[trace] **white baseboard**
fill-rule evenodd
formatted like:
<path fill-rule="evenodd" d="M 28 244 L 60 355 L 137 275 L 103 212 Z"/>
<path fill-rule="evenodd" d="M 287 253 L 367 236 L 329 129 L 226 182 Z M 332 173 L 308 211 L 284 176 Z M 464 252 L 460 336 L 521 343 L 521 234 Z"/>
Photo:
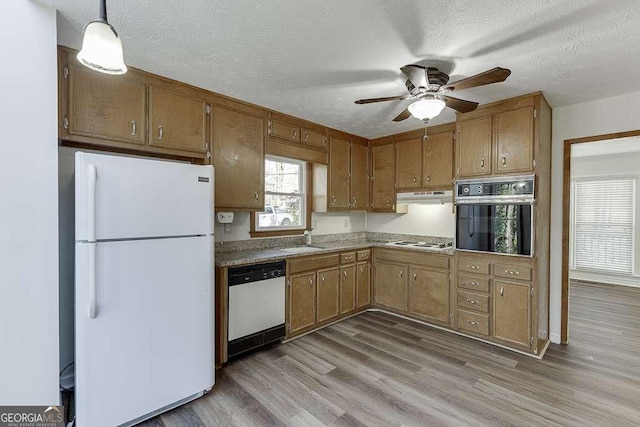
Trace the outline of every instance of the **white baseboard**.
<path fill-rule="evenodd" d="M 550 333 L 549 336 L 549 338 L 552 343 L 559 344 L 561 343 L 561 339 L 560 334 L 554 333 Z"/>

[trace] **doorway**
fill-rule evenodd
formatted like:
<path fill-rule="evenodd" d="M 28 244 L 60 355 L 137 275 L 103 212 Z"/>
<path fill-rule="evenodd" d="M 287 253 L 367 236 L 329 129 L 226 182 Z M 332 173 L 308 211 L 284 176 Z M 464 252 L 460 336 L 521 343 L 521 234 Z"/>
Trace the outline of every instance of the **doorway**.
<path fill-rule="evenodd" d="M 598 151 L 610 155 L 616 151 L 613 147 L 626 139 L 637 139 L 640 135 L 640 130 L 573 139 L 564 141 L 563 171 L 563 217 L 562 226 L 563 230 L 562 253 L 562 282 L 561 343 L 566 344 L 569 340 L 569 308 L 571 267 L 577 268 L 572 245 L 576 235 L 571 225 L 577 220 L 572 215 L 572 205 L 576 200 L 576 192 L 586 195 L 581 198 L 581 203 L 587 203 L 585 208 L 589 208 L 589 203 L 599 203 L 597 198 L 590 199 L 589 194 L 598 195 L 600 190 L 609 186 L 617 188 L 621 185 L 627 185 L 631 174 L 627 173 L 623 170 L 618 170 L 619 173 L 602 173 L 599 179 L 582 180 L 582 184 L 577 184 L 572 178 L 572 152 L 579 149 L 584 152 L 591 151 L 597 154 Z M 584 233 L 578 237 L 582 253 L 578 254 L 584 261 L 587 272 L 591 266 L 596 270 L 601 265 L 607 263 L 607 259 L 596 259 L 589 251 L 590 239 L 598 243 L 613 239 L 609 236 L 590 237 Z M 585 148 L 596 148 L 593 150 L 583 150 Z M 625 150 L 618 150 L 621 154 Z M 607 180 L 612 182 L 598 182 Z M 632 246 L 635 239 L 631 239 Z M 609 178 L 603 179 L 607 174 Z M 596 145 L 599 141 L 602 144 Z M 637 262 L 634 258 L 633 263 Z M 625 263 L 624 268 L 628 267 Z"/>

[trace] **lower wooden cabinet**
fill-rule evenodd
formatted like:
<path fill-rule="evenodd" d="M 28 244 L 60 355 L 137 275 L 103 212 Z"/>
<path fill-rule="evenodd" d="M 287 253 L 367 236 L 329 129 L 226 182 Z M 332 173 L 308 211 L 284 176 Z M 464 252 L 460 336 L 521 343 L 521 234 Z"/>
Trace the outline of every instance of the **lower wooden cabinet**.
<path fill-rule="evenodd" d="M 356 292 L 357 310 L 368 306 L 371 304 L 371 262 L 361 262 L 356 265 Z"/>
<path fill-rule="evenodd" d="M 494 303 L 493 306 L 493 334 L 494 338 L 513 344 L 526 347 L 532 346 L 531 339 L 531 284 L 524 282 L 521 283 L 508 281 L 495 280 L 493 286 Z"/>
<path fill-rule="evenodd" d="M 375 304 L 383 306 L 400 311 L 407 312 L 408 297 L 407 266 L 400 264 L 393 264 L 385 262 L 377 262 L 374 269 L 374 281 L 375 287 L 374 300 Z"/>
<path fill-rule="evenodd" d="M 317 273 L 317 317 L 316 321 L 319 323 L 338 317 L 340 313 L 340 290 L 339 269 L 337 267 L 325 270 L 319 270 Z"/>
<path fill-rule="evenodd" d="M 449 325 L 450 299 L 450 290 L 449 275 L 448 271 L 440 271 L 421 268 L 410 267 L 409 272 L 410 277 L 409 282 L 409 313 L 425 319 L 426 320 Z"/>
<path fill-rule="evenodd" d="M 316 321 L 316 272 L 292 276 L 290 280 L 288 300 L 289 316 L 289 333 L 294 333 L 298 331 L 314 325 Z"/>
<path fill-rule="evenodd" d="M 340 266 L 340 315 L 348 314 L 356 310 L 356 265 Z"/>

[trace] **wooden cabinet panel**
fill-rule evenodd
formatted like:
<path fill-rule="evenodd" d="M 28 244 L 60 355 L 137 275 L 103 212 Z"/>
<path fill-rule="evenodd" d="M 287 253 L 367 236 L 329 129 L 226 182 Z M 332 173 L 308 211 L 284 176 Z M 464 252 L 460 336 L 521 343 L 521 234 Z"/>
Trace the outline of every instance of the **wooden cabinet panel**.
<path fill-rule="evenodd" d="M 483 292 L 489 292 L 489 283 L 490 279 L 487 277 L 476 276 L 459 274 L 458 277 L 458 287 L 461 288 Z"/>
<path fill-rule="evenodd" d="M 260 110 L 253 112 L 232 109 L 227 106 L 214 105 L 212 109 L 213 121 L 213 163 L 215 167 L 216 190 L 215 195 L 215 209 L 235 209 L 260 210 L 264 209 L 264 140 L 263 136 L 264 128 L 263 116 Z"/>
<path fill-rule="evenodd" d="M 496 149 L 496 154 L 494 171 L 498 173 L 525 172 L 533 171 L 534 119 L 532 107 L 496 114 L 494 117 L 494 129 Z"/>
<path fill-rule="evenodd" d="M 96 72 L 79 65 L 74 60 L 69 63 L 69 114 L 67 128 L 68 134 L 72 136 L 77 135 L 135 144 L 144 145 L 146 140 L 146 85 L 126 76 L 114 76 Z"/>
<path fill-rule="evenodd" d="M 487 175 L 491 174 L 492 121 L 492 117 L 488 116 L 475 119 L 462 121 L 458 123 L 458 129 L 456 155 L 458 160 L 457 164 L 459 169 L 458 174 L 459 177 L 469 177 Z"/>
<path fill-rule="evenodd" d="M 346 314 L 356 310 L 356 266 L 354 265 L 340 267 L 340 314 Z"/>
<path fill-rule="evenodd" d="M 357 308 L 360 309 L 367 306 L 371 304 L 371 279 L 370 274 L 371 264 L 368 262 L 363 262 L 356 265 L 356 282 L 357 294 L 356 298 L 357 302 Z"/>
<path fill-rule="evenodd" d="M 531 286 L 527 283 L 520 283 L 495 280 L 494 283 L 493 326 L 494 330 L 493 334 L 494 338 L 509 342 L 508 343 L 529 347 L 531 336 L 531 297 L 530 292 Z"/>
<path fill-rule="evenodd" d="M 316 320 L 316 274 L 314 273 L 305 274 L 291 277 L 289 289 L 289 316 L 290 328 L 289 333 L 291 334 L 314 325 Z"/>
<path fill-rule="evenodd" d="M 372 147 L 372 159 L 371 210 L 375 212 L 394 212 L 395 204 L 395 150 L 393 144 L 389 144 Z"/>
<path fill-rule="evenodd" d="M 369 151 L 367 146 L 363 144 L 353 143 L 351 147 L 351 210 L 363 210 L 368 208 L 368 186 L 369 164 Z"/>
<path fill-rule="evenodd" d="M 300 142 L 300 127 L 286 122 L 271 118 L 269 122 L 268 130 L 269 136 L 293 142 Z"/>
<path fill-rule="evenodd" d="M 407 312 L 408 296 L 408 284 L 407 277 L 409 268 L 405 265 L 392 264 L 383 262 L 377 262 L 375 267 L 374 288 L 374 299 L 375 303 L 383 306 L 403 312 Z"/>
<path fill-rule="evenodd" d="M 423 158 L 423 180 L 422 184 L 425 189 L 448 188 L 452 188 L 453 170 L 453 150 L 454 144 L 453 131 L 448 131 L 431 135 L 424 141 Z"/>
<path fill-rule="evenodd" d="M 448 272 L 438 271 L 411 267 L 409 273 L 410 273 L 409 286 L 410 313 L 436 322 L 447 324 L 449 323 L 449 308 L 450 304 L 449 291 L 450 287 L 449 282 Z"/>
<path fill-rule="evenodd" d="M 317 271 L 317 321 L 318 323 L 337 317 L 340 312 L 339 300 L 340 294 L 340 284 L 339 275 L 340 273 L 338 268 L 334 268 L 330 269 Z"/>
<path fill-rule="evenodd" d="M 177 149 L 202 153 L 206 152 L 208 147 L 207 128 L 207 107 L 205 99 L 180 94 L 157 87 L 150 86 L 149 91 L 149 145 L 159 147 Z"/>
<path fill-rule="evenodd" d="M 301 130 L 301 140 L 303 143 L 314 147 L 323 148 L 323 149 L 327 147 L 327 139 L 326 132 L 321 132 L 314 130 L 303 128 Z"/>
<path fill-rule="evenodd" d="M 409 190 L 421 188 L 422 180 L 422 137 L 399 141 L 395 144 L 396 154 L 395 174 L 396 190 Z"/>
<path fill-rule="evenodd" d="M 487 314 L 478 313 L 459 309 L 457 316 L 457 328 L 461 330 L 474 333 L 489 336 L 489 315 Z"/>
<path fill-rule="evenodd" d="M 350 142 L 333 137 L 330 137 L 329 146 L 329 209 L 350 209 L 350 181 L 349 177 L 350 161 Z"/>
<path fill-rule="evenodd" d="M 458 307 L 462 307 L 480 312 L 489 313 L 489 295 L 477 294 L 477 293 L 462 291 L 457 291 L 457 303 Z"/>

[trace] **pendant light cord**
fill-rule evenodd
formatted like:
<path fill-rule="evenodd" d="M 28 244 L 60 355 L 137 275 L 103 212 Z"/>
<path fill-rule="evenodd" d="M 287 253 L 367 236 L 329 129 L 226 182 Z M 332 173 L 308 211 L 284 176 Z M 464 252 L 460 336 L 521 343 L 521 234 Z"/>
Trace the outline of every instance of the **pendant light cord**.
<path fill-rule="evenodd" d="M 100 5 L 100 20 L 106 23 L 107 21 L 107 17 L 106 0 L 101 0 Z"/>

